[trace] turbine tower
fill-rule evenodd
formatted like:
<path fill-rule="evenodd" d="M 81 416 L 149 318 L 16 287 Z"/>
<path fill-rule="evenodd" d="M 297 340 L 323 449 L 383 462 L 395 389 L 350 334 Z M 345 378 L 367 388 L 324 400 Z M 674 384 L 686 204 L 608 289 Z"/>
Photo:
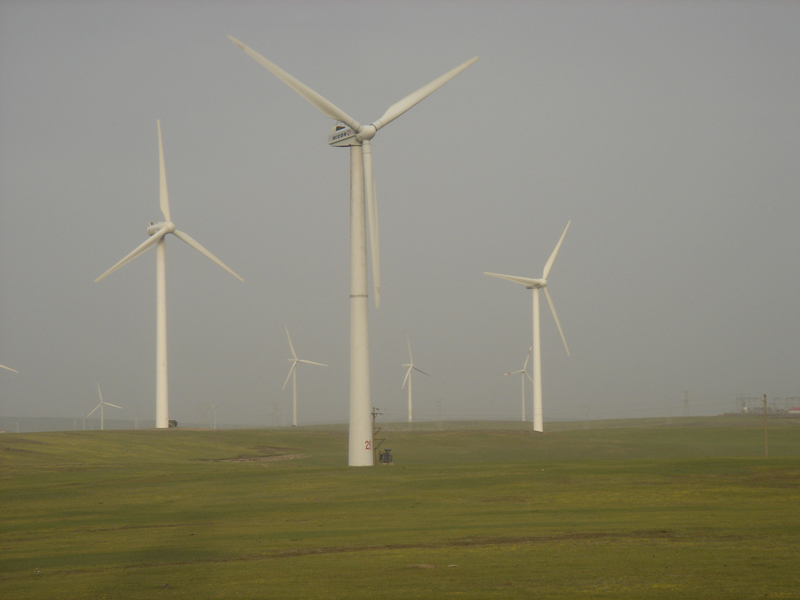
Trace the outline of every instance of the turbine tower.
<path fill-rule="evenodd" d="M 527 354 L 522 369 L 517 371 L 504 373 L 505 376 L 520 374 L 521 376 L 521 419 L 523 423 L 526 419 L 525 400 L 525 380 L 526 376 L 532 383 L 533 381 L 527 371 L 527 364 L 532 351 L 532 345 Z"/>
<path fill-rule="evenodd" d="M 328 138 L 329 145 L 350 148 L 350 260 L 351 266 L 350 289 L 350 408 L 348 465 L 353 466 L 373 466 L 371 405 L 369 373 L 368 300 L 366 245 L 365 193 L 369 224 L 375 305 L 378 309 L 380 298 L 379 244 L 377 211 L 370 141 L 380 129 L 413 107 L 476 61 L 475 57 L 446 73 L 390 107 L 381 118 L 369 125 L 362 125 L 332 103 L 235 38 L 228 36 L 234 43 L 325 115 L 337 122 Z"/>
<path fill-rule="evenodd" d="M 293 385 L 293 426 L 297 427 L 297 397 L 296 374 L 296 368 L 298 363 L 302 363 L 320 366 L 328 366 L 328 365 L 298 358 L 293 346 L 288 330 L 288 326 L 285 326 L 292 356 L 288 361 L 293 363 L 282 388 L 284 390 L 289 379 L 289 377 L 292 377 Z"/>
<path fill-rule="evenodd" d="M 120 409 L 122 409 L 122 407 L 109 403 L 103 402 L 102 394 L 100 388 L 99 383 L 97 383 L 98 391 L 100 399 L 100 403 L 86 416 L 88 417 L 92 415 L 98 408 L 100 409 L 101 423 L 101 430 L 104 430 L 104 406 L 108 406 Z M 84 422 L 84 430 L 85 428 L 85 420 Z"/>
<path fill-rule="evenodd" d="M 412 385 L 411 373 L 413 369 L 428 376 L 431 376 L 429 374 L 423 371 L 414 365 L 410 345 L 410 341 L 407 334 L 407 339 L 409 354 L 409 363 L 401 366 L 408 369 L 401 389 L 405 387 L 406 382 L 408 382 L 408 422 L 413 423 Z"/>
<path fill-rule="evenodd" d="M 210 413 L 213 419 L 213 427 L 212 425 L 213 430 L 217 430 L 217 423 L 216 406 L 212 403 L 209 400 L 208 405 L 208 414 Z"/>
<path fill-rule="evenodd" d="M 156 223 L 150 222 L 147 232 L 150 238 L 95 280 L 97 282 L 148 250 L 151 246 L 156 246 L 157 302 L 157 339 L 156 360 L 157 364 L 156 385 L 156 428 L 169 428 L 168 399 L 167 356 L 165 238 L 168 233 L 172 234 L 216 263 L 241 281 L 244 280 L 190 236 L 176 229 L 171 219 L 167 187 L 160 121 L 158 121 L 159 158 L 160 162 L 160 206 L 165 221 Z"/>
<path fill-rule="evenodd" d="M 569 352 L 566 341 L 551 298 L 546 288 L 548 275 L 571 221 L 567 225 L 556 247 L 544 267 L 543 274 L 540 279 L 535 279 L 484 272 L 487 275 L 504 279 L 524 285 L 528 289 L 533 289 L 533 342 L 532 346 L 533 356 L 533 430 L 537 432 L 543 432 L 542 405 L 541 372 L 540 334 L 539 321 L 539 289 L 543 290 L 569 357 Z"/>

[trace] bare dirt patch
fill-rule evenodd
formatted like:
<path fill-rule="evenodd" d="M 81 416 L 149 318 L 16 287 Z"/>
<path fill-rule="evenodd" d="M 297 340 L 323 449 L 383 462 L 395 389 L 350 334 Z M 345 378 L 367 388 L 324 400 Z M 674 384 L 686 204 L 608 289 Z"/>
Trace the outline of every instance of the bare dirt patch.
<path fill-rule="evenodd" d="M 237 457 L 230 458 L 210 459 L 202 459 L 208 462 L 233 462 L 237 463 L 246 462 L 271 462 L 307 458 L 311 455 L 298 453 L 296 450 L 289 448 L 262 446 L 258 446 L 251 449 L 261 451 L 261 454 L 255 455 L 241 455 Z"/>

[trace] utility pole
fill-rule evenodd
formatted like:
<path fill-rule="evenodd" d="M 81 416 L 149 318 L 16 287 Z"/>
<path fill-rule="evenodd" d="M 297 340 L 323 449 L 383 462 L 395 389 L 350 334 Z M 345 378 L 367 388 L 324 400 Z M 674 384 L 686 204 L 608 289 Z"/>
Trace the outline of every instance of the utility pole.
<path fill-rule="evenodd" d="M 377 451 L 378 444 L 375 443 L 380 441 L 376 439 L 376 434 L 380 431 L 381 427 L 376 427 L 376 417 L 384 414 L 377 411 L 381 410 L 377 407 L 373 407 L 371 412 L 372 416 L 372 444 L 373 462 L 373 466 L 379 465 L 376 459 Z M 386 440 L 380 440 L 381 443 Z"/>
<path fill-rule="evenodd" d="M 767 395 L 763 393 L 764 422 L 765 444 L 765 457 L 768 457 L 768 453 L 767 420 Z"/>

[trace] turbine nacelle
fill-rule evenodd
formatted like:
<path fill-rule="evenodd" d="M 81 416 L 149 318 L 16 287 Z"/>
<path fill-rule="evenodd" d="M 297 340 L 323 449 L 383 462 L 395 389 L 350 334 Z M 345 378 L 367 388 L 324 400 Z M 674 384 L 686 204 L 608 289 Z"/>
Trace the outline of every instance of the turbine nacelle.
<path fill-rule="evenodd" d="M 375 135 L 378 129 L 373 125 L 363 126 L 357 130 L 340 122 L 338 122 L 331 131 L 328 137 L 328 141 L 329 145 L 338 147 L 360 146 L 362 141 L 371 140 Z"/>
<path fill-rule="evenodd" d="M 332 130 L 328 137 L 328 144 L 335 147 L 345 147 L 361 145 L 359 140 L 357 138 L 357 132 L 351 127 L 346 126 L 341 123 L 337 123 Z"/>
<path fill-rule="evenodd" d="M 148 235 L 152 236 L 160 232 L 165 229 L 168 230 L 164 233 L 172 233 L 175 231 L 175 227 L 174 222 L 168 221 L 166 222 L 157 222 L 159 223 L 150 222 L 147 231 Z"/>
<path fill-rule="evenodd" d="M 530 283 L 526 285 L 526 289 L 539 289 L 544 288 L 547 284 L 547 279 L 536 279 L 530 281 Z"/>

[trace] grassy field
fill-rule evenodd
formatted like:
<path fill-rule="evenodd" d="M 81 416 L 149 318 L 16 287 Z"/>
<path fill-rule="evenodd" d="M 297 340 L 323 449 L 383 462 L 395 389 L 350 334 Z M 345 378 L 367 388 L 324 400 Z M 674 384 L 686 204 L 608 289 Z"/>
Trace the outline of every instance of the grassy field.
<path fill-rule="evenodd" d="M 724 598 L 800 598 L 800 422 L 770 420 L 770 458 L 764 458 L 763 421 L 750 417 L 711 418 L 548 424 L 548 434 L 535 436 L 518 424 L 427 424 L 412 432 L 399 425 L 381 433 L 396 458 L 393 467 L 351 469 L 346 466 L 347 432 L 334 428 L 203 431 L 121 431 L 0 435 L 0 595 L 3 599 L 46 598 Z"/>

